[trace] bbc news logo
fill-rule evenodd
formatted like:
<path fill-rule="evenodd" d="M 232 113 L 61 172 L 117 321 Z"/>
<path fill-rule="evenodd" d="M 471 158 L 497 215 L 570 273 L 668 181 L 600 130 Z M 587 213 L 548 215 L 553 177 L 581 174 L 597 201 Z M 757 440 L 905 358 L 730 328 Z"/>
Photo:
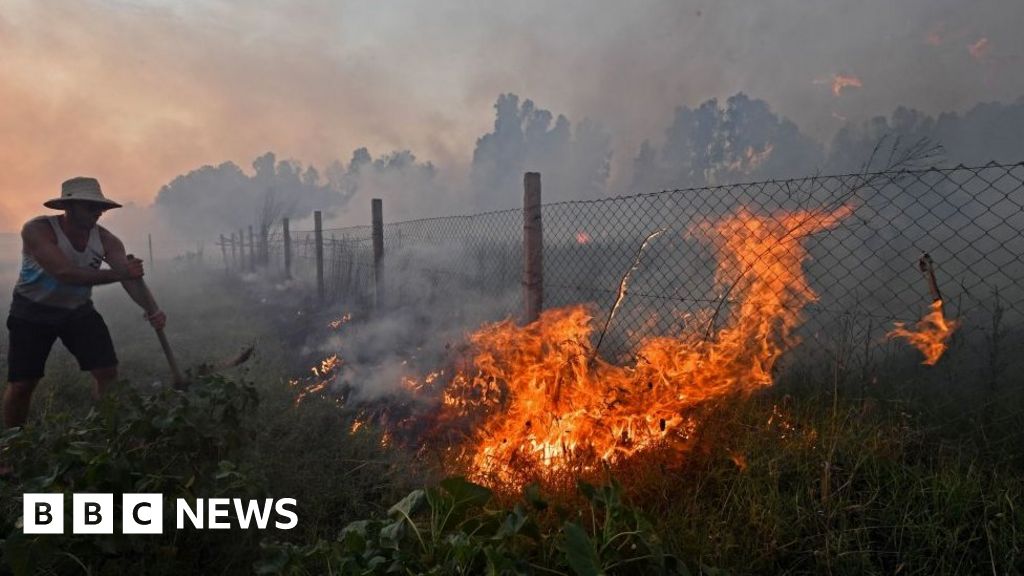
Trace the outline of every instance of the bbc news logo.
<path fill-rule="evenodd" d="M 289 530 L 297 526 L 296 500 L 291 498 L 254 500 L 220 498 L 198 499 L 192 504 L 179 497 L 175 500 L 174 513 L 176 529 L 247 529 L 253 526 L 262 530 L 272 525 L 276 529 Z M 113 493 L 74 493 L 72 497 L 72 534 L 114 534 L 116 510 Z M 162 534 L 164 527 L 164 497 L 158 493 L 126 493 L 121 496 L 121 534 Z M 23 533 L 28 534 L 63 534 L 65 527 L 64 517 L 65 497 L 59 493 L 25 493 L 23 497 Z"/>

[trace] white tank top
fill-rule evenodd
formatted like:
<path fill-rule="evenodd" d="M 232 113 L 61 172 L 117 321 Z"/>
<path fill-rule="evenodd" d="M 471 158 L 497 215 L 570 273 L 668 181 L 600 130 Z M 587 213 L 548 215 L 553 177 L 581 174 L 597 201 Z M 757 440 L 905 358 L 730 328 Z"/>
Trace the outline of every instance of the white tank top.
<path fill-rule="evenodd" d="M 30 255 L 23 253 L 22 266 L 14 293 L 38 304 L 65 309 L 75 309 L 91 301 L 91 286 L 82 286 L 63 284 L 43 269 Z M 75 266 L 99 269 L 106 255 L 100 237 L 98 227 L 94 226 L 89 233 L 88 241 L 83 251 L 76 250 L 61 228 L 58 216 L 39 216 L 31 222 L 48 221 L 54 231 L 59 249 Z"/>

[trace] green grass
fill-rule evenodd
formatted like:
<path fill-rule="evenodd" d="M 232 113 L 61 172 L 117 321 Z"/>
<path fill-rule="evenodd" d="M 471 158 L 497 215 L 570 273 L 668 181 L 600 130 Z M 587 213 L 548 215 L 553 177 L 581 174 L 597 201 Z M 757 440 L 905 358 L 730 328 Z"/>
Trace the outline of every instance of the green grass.
<path fill-rule="evenodd" d="M 670 456 L 653 456 L 616 472 L 621 482 L 652 517 L 669 550 L 693 561 L 739 573 L 934 574 L 1018 573 L 1023 560 L 1022 545 L 1024 479 L 1009 455 L 988 451 L 968 439 L 949 441 L 922 428 L 905 406 L 839 401 L 833 412 L 831 398 L 810 396 L 786 402 L 779 393 L 759 398 L 729 402 L 707 410 L 699 437 L 681 465 L 669 465 Z"/>
<path fill-rule="evenodd" d="M 654 542 L 694 573 L 768 574 L 1021 574 L 1024 566 L 1024 391 L 1012 373 L 995 390 L 972 381 L 972 372 L 941 364 L 934 368 L 913 366 L 865 372 L 865 379 L 802 373 L 757 396 L 731 399 L 699 408 L 700 427 L 681 453 L 676 449 L 651 452 L 588 479 L 601 486 L 615 479 L 628 506 L 651 521 L 641 544 Z M 224 428 L 241 441 L 211 456 L 192 446 L 195 469 L 208 470 L 203 490 L 232 490 L 299 499 L 300 529 L 285 533 L 190 538 L 190 549 L 142 548 L 137 558 L 113 564 L 110 555 L 79 546 L 73 550 L 94 574 L 162 567 L 165 573 L 202 565 L 221 573 L 246 574 L 268 557 L 282 559 L 293 573 L 326 573 L 328 562 L 348 554 L 335 542 L 342 528 L 359 519 L 387 520 L 387 510 L 417 486 L 434 486 L 444 473 L 399 449 L 383 449 L 373 428 L 349 435 L 352 415 L 328 400 L 311 398 L 296 407 L 287 379 L 297 371 L 279 320 L 282 311 L 245 295 L 243 286 L 218 279 L 168 273 L 151 279 L 155 295 L 169 314 L 168 335 L 183 367 L 233 355 L 243 345 L 258 339 L 256 356 L 245 367 L 225 373 L 230 382 L 250 382 L 260 402 L 246 406 L 240 425 Z M 536 534 L 469 534 L 464 524 L 438 535 L 440 543 L 455 543 L 505 562 L 517 555 L 543 561 L 560 573 L 580 572 L 591 560 L 618 573 L 646 573 L 636 564 L 568 553 L 573 541 L 587 550 L 589 538 L 602 542 L 584 512 L 593 502 L 574 490 L 547 491 L 548 510 L 535 509 L 515 495 L 488 502 L 486 513 L 468 515 L 494 521 L 517 518 L 538 528 Z M 29 424 L 42 452 L 34 456 L 42 467 L 51 456 L 60 461 L 66 434 L 87 425 L 102 429 L 89 396 L 89 380 L 57 344 L 34 403 Z M 110 324 L 127 383 L 148 394 L 168 381 L 167 369 L 152 331 L 118 287 L 96 289 L 97 306 Z M 159 441 L 147 456 L 125 460 L 128 472 L 176 457 Z M 230 460 L 241 484 L 226 487 L 214 478 L 221 459 Z M 190 427 L 215 419 L 216 411 L 190 415 Z M 11 535 L 14 521 L 10 500 L 0 524 Z M 412 566 L 429 566 L 432 556 L 403 556 Z M 155 399 L 141 413 L 150 419 L 162 409 Z M 291 543 L 260 549 L 259 542 L 267 537 Z M 119 452 L 97 436 L 97 450 Z M 22 485 L 7 485 L 5 495 L 17 494 Z M 167 410 L 181 409 L 171 393 Z M 936 385 L 936 370 L 942 370 L 945 385 Z M 88 470 L 92 464 L 78 462 L 72 470 Z M 179 489 L 172 474 L 167 485 Z"/>

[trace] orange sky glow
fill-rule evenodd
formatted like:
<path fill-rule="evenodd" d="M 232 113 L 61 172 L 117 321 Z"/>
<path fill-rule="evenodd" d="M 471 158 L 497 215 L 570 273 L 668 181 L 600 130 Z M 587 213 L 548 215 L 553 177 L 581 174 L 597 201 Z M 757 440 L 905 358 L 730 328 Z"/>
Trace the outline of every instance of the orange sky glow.
<path fill-rule="evenodd" d="M 1014 14 L 1024 12 L 1017 0 L 985 0 L 968 14 L 934 14 L 933 0 L 868 0 L 838 23 L 828 5 L 811 11 L 799 0 L 709 4 L 704 0 L 645 0 L 643 9 L 615 0 L 527 0 L 502 6 L 470 2 L 270 0 L 255 2 L 156 0 L 4 0 L 0 12 L 0 232 L 16 231 L 29 216 L 45 212 L 40 203 L 59 194 L 60 182 L 76 175 L 97 176 L 111 199 L 148 207 L 163 184 L 203 165 L 232 161 L 249 171 L 252 160 L 266 152 L 321 168 L 333 160 L 348 161 L 354 149 L 365 146 L 375 155 L 406 149 L 436 166 L 445 185 L 465 185 L 476 139 L 493 128 L 495 97 L 509 91 L 573 120 L 596 119 L 613 135 L 612 183 L 620 166 L 627 170 L 643 140 L 659 141 L 676 108 L 742 92 L 764 100 L 806 132 L 827 143 L 838 117 L 861 121 L 904 104 L 931 113 L 968 108 L 980 101 L 1017 99 L 1024 91 L 1024 75 L 991 73 L 987 85 L 971 55 L 997 66 L 1015 67 L 1021 52 Z M 842 101 L 810 85 L 816 76 L 856 70 L 858 81 L 832 88 Z M 794 28 L 794 13 L 804 19 Z"/>

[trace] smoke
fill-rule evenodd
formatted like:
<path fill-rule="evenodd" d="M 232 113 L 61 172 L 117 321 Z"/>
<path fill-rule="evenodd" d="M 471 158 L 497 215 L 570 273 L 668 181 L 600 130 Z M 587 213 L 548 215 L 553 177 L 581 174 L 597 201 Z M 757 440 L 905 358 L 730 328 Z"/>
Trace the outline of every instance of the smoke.
<path fill-rule="evenodd" d="M 684 105 L 676 109 L 672 123 L 666 131 L 664 147 L 659 151 L 645 140 L 635 158 L 631 191 L 636 193 L 649 192 L 667 188 L 699 187 L 740 181 L 803 176 L 815 170 L 823 158 L 822 146 L 802 133 L 794 123 L 773 113 L 766 102 L 739 93 L 729 98 L 722 108 L 714 98 L 692 110 Z"/>
<path fill-rule="evenodd" d="M 633 162 L 645 140 L 661 155 L 676 110 L 743 92 L 771 104 L 772 111 L 821 143 L 830 141 L 847 118 L 854 126 L 902 105 L 934 117 L 949 110 L 962 114 L 980 101 L 1012 102 L 1024 92 L 1024 77 L 1019 73 L 1024 42 L 1017 25 L 1024 17 L 1024 5 L 1016 0 L 982 0 L 965 9 L 959 0 L 871 0 L 863 2 L 768 0 L 758 3 L 650 0 L 638 5 L 610 1 L 546 3 L 532 0 L 483 11 L 471 3 L 426 4 L 401 0 L 383 6 L 319 1 L 185 4 L 161 1 L 89 0 L 83 2 L 14 0 L 5 3 L 0 23 L 0 83 L 1 155 L 11 160 L 0 173 L 0 227 L 14 231 L 69 175 L 97 175 L 114 198 L 146 206 L 165 183 L 204 164 L 230 161 L 242 167 L 266 150 L 326 167 L 342 152 L 364 146 L 372 150 L 407 150 L 436 167 L 435 181 L 452 205 L 436 209 L 506 207 L 516 171 L 544 168 L 553 199 L 624 192 L 634 180 Z M 501 123 L 474 156 L 472 143 L 492 125 L 488 108 L 497 93 L 528 97 L 554 111 L 547 124 L 508 105 L 501 116 L 544 129 L 523 134 L 525 150 L 507 169 L 487 167 L 496 150 L 514 148 L 515 123 Z M 560 154 L 557 166 L 536 166 L 528 157 L 545 149 Z M 821 79 L 856 78 L 861 87 L 836 90 Z M 588 134 L 597 121 L 610 140 Z"/>
<path fill-rule="evenodd" d="M 1024 96 L 1009 104 L 995 102 L 978 104 L 962 115 L 955 112 L 942 113 L 937 118 L 912 108 L 898 107 L 889 118 L 878 116 L 858 124 L 849 124 L 840 129 L 831 142 L 827 164 L 827 171 L 839 173 L 857 170 L 870 156 L 875 145 L 882 139 L 899 140 L 909 144 L 924 138 L 944 148 L 943 163 L 950 166 L 958 164 L 979 165 L 993 161 L 1008 163 L 1018 162 L 1022 159 L 1021 152 L 1024 148 Z"/>
<path fill-rule="evenodd" d="M 365 147 L 354 151 L 347 166 L 335 163 L 329 170 L 332 177 L 340 181 L 349 201 L 343 206 L 344 212 L 332 220 L 329 225 L 344 226 L 366 225 L 370 218 L 370 199 L 380 198 L 385 206 L 387 220 L 394 221 L 414 219 L 438 214 L 438 207 L 451 207 L 457 204 L 453 190 L 442 185 L 437 178 L 437 169 L 431 162 L 419 162 L 414 154 L 408 150 L 394 151 L 383 155 L 375 159 Z"/>
<path fill-rule="evenodd" d="M 511 280 L 514 270 L 504 276 L 484 267 L 482 261 L 495 259 L 495 246 L 473 248 L 453 239 L 441 244 L 410 244 L 388 253 L 383 271 L 384 285 L 376 308 L 354 299 L 334 305 L 328 316 L 331 320 L 353 313 L 352 322 L 341 322 L 327 330 L 312 330 L 303 350 L 305 355 L 321 358 L 337 355 L 341 360 L 341 368 L 334 385 L 354 402 L 370 402 L 388 396 L 405 396 L 412 392 L 409 382 L 422 384 L 428 374 L 449 368 L 469 332 L 484 323 L 497 321 L 516 314 L 519 308 L 518 285 Z M 481 272 L 474 277 L 466 275 L 467 269 Z M 418 394 L 409 397 L 424 400 L 432 399 Z M 479 267 L 466 262 L 478 262 Z"/>
<path fill-rule="evenodd" d="M 161 188 L 154 205 L 155 211 L 172 227 L 189 236 L 207 236 L 217 231 L 231 231 L 255 224 L 264 216 L 303 218 L 309 215 L 314 208 L 328 210 L 343 205 L 355 192 L 338 171 L 329 169 L 326 179 L 313 167 L 305 167 L 297 161 L 276 160 L 274 153 L 266 153 L 251 163 L 255 173 L 247 175 L 235 164 L 227 162 L 216 167 L 206 166 L 176 178 Z"/>
<path fill-rule="evenodd" d="M 550 111 L 537 107 L 532 100 L 526 99 L 521 104 L 516 94 L 504 94 L 499 96 L 494 106 L 496 113 L 493 131 L 477 139 L 473 157 L 471 179 L 477 210 L 486 211 L 519 207 L 521 203 L 523 173 L 527 171 L 541 172 L 544 178 L 546 202 L 596 198 L 604 195 L 609 175 L 611 154 L 610 135 L 597 123 L 585 119 L 574 128 L 563 114 L 554 119 Z"/>
<path fill-rule="evenodd" d="M 132 205 L 111 213 L 110 226 L 139 247 L 149 233 L 159 238 L 165 252 L 199 249 L 202 243 L 212 244 L 219 235 L 266 223 L 275 228 L 283 216 L 293 219 L 293 230 L 310 230 L 312 210 L 325 211 L 325 228 L 368 225 L 371 197 L 384 199 L 385 220 L 391 222 L 519 207 L 525 170 L 543 173 L 545 203 L 607 197 L 611 191 L 612 137 L 601 123 L 585 119 L 576 123 L 515 94 L 501 94 L 496 100 L 493 130 L 477 138 L 466 190 L 449 184 L 460 177 L 445 174 L 431 161 L 420 161 L 411 150 L 397 150 L 375 158 L 366 147 L 356 149 L 346 163 L 335 160 L 321 170 L 294 160 L 279 160 L 270 152 L 253 160 L 251 174 L 230 162 L 191 171 L 162 186 L 152 210 Z M 1017 161 L 1024 146 L 1024 97 L 1011 104 L 980 103 L 963 114 L 948 111 L 935 118 L 915 109 L 898 107 L 889 118 L 879 116 L 860 123 L 849 122 L 835 134 L 828 146 L 805 133 L 792 120 L 774 112 L 769 103 L 738 92 L 721 103 L 713 98 L 694 108 L 678 105 L 659 137 L 644 141 L 630 157 L 632 178 L 624 191 L 637 194 L 660 190 L 801 177 L 817 173 L 845 173 L 861 169 L 880 141 L 911 143 L 924 138 L 944 148 L 946 165 Z"/>

